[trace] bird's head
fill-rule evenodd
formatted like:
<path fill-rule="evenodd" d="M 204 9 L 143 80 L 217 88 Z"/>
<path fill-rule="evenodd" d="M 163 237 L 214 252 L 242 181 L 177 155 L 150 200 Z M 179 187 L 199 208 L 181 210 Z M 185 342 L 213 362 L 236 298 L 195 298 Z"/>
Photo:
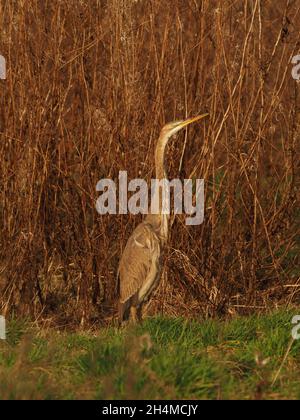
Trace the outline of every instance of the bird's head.
<path fill-rule="evenodd" d="M 172 136 L 174 135 L 182 129 L 189 125 L 202 119 L 209 115 L 208 113 L 184 120 L 172 122 L 167 124 L 163 127 L 162 132 L 163 137 L 167 138 L 168 139 Z"/>

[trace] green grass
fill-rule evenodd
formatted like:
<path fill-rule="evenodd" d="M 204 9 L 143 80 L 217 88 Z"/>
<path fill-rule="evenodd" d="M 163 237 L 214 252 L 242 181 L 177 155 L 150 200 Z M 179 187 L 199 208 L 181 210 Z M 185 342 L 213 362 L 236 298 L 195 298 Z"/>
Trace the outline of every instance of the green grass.
<path fill-rule="evenodd" d="M 209 321 L 201 322 L 161 318 L 146 319 L 142 325 L 120 329 L 114 328 L 101 329 L 96 333 L 63 333 L 53 330 L 37 330 L 27 323 L 14 321 L 9 322 L 8 340 L 0 342 L 0 398 L 5 399 L 187 399 L 300 399 L 300 341 L 294 342 L 274 386 L 272 384 L 273 378 L 278 371 L 291 341 L 292 318 L 296 312 L 280 312 L 269 315 L 240 318 L 229 321 Z"/>

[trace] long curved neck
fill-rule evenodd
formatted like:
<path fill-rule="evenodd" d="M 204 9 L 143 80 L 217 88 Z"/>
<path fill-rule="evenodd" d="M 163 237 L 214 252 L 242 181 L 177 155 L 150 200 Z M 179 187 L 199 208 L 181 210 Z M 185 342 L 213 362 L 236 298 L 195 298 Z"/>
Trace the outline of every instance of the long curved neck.
<path fill-rule="evenodd" d="M 165 152 L 166 148 L 169 138 L 162 132 L 158 140 L 155 152 L 155 157 L 156 175 L 156 179 L 159 180 L 166 178 L 167 178 L 167 176 L 165 168 Z"/>
<path fill-rule="evenodd" d="M 152 199 L 154 202 L 159 203 L 159 210 L 158 214 L 149 214 L 146 219 L 157 231 L 162 241 L 166 243 L 168 236 L 168 228 L 169 214 L 163 214 L 162 209 L 162 188 L 156 186 Z M 167 174 L 165 168 L 165 152 L 166 148 L 169 138 L 166 134 L 162 132 L 158 140 L 155 152 L 156 179 L 158 181 L 167 178 Z"/>

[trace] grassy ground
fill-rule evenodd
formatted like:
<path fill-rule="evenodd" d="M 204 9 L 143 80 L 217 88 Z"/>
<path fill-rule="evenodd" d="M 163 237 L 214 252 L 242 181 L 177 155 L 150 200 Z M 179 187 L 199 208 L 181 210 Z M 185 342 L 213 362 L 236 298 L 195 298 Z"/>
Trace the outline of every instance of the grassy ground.
<path fill-rule="evenodd" d="M 295 340 L 282 367 L 282 362 L 291 343 L 291 320 L 295 313 L 279 312 L 271 315 L 235 319 L 227 322 L 215 321 L 200 322 L 177 319 L 154 318 L 145 320 L 144 324 L 134 327 L 127 327 L 120 330 L 112 327 L 94 333 L 90 332 L 63 333 L 57 331 L 36 329 L 28 324 L 15 321 L 10 322 L 7 342 L 0 342 L 0 395 L 2 399 L 139 399 L 143 398 L 156 399 L 170 398 L 183 399 L 275 399 L 300 398 L 300 342 Z M 276 383 L 272 386 L 272 381 L 280 370 Z"/>

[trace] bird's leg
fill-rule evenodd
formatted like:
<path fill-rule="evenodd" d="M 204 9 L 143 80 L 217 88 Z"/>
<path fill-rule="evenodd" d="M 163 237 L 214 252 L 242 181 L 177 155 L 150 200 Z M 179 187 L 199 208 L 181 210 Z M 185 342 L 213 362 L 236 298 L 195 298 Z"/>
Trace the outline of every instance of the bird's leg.
<path fill-rule="evenodd" d="M 142 309 L 142 305 L 140 305 L 137 309 L 137 318 L 139 323 L 142 322 L 142 312 L 143 314 Z"/>
<path fill-rule="evenodd" d="M 137 323 L 137 308 L 135 306 L 131 306 L 130 310 L 131 320 L 132 323 L 135 324 Z"/>

